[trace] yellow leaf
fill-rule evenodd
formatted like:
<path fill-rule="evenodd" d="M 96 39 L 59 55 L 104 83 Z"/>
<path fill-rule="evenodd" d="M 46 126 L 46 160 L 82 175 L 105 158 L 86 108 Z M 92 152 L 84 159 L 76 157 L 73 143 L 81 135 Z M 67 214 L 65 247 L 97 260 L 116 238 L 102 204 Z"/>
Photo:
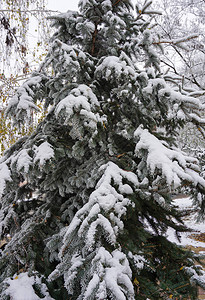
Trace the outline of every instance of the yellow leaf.
<path fill-rule="evenodd" d="M 143 11 L 139 10 L 139 14 L 141 14 L 141 12 Z"/>
<path fill-rule="evenodd" d="M 179 269 L 181 270 L 185 267 L 183 266 Z"/>
<path fill-rule="evenodd" d="M 169 297 L 171 300 L 173 297 L 172 293 Z"/>
<path fill-rule="evenodd" d="M 18 272 L 21 273 L 25 271 L 22 267 Z"/>
<path fill-rule="evenodd" d="M 139 282 L 135 277 L 134 281 L 134 285 L 138 286 L 139 284 Z"/>
<path fill-rule="evenodd" d="M 119 158 L 125 155 L 125 153 L 124 153 L 117 155 L 117 158 Z"/>
<path fill-rule="evenodd" d="M 18 279 L 18 274 L 17 276 L 13 279 Z"/>

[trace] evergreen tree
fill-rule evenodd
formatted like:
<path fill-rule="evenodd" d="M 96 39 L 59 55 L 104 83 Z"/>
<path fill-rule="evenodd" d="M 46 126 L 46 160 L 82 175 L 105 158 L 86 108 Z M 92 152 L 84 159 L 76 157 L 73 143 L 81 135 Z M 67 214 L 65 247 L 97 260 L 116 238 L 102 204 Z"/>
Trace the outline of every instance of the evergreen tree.
<path fill-rule="evenodd" d="M 30 120 L 31 111 L 38 108 L 38 101 L 42 101 L 49 111 L 34 133 L 21 139 L 8 150 L 0 162 L 1 213 L 0 218 L 2 241 L 0 267 L 0 285 L 1 299 L 12 299 L 13 283 L 25 279 L 35 295 L 32 299 L 114 299 L 118 300 L 133 299 L 197 299 L 196 285 L 205 286 L 202 270 L 194 264 L 195 256 L 168 240 L 166 233 L 168 228 L 173 228 L 178 236 L 187 229 L 172 202 L 171 194 L 183 185 L 189 185 L 194 191 L 196 205 L 201 205 L 203 214 L 205 181 L 200 177 L 197 160 L 181 152 L 175 144 L 176 131 L 190 121 L 204 122 L 200 116 L 203 106 L 197 98 L 185 91 L 178 91 L 169 84 L 170 76 L 160 71 L 160 59 L 154 47 L 150 22 L 153 14 L 150 1 L 146 1 L 143 7 L 136 7 L 137 17 L 133 13 L 131 0 L 80 0 L 78 13 L 70 11 L 52 18 L 56 31 L 51 42 L 49 53 L 37 72 L 21 86 L 10 102 L 7 112 L 19 124 Z"/>

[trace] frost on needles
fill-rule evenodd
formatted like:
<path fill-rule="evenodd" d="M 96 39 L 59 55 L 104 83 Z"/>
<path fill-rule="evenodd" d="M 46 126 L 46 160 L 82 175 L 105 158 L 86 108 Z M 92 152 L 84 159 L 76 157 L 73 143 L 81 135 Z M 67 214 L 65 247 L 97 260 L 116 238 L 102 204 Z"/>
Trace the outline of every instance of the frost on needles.
<path fill-rule="evenodd" d="M 143 7 L 137 5 L 135 14 L 130 0 L 80 0 L 78 12 L 69 11 L 51 18 L 52 25 L 57 29 L 50 42 L 50 50 L 42 65 L 18 90 L 8 106 L 7 113 L 19 124 L 31 121 L 33 110 L 38 110 L 39 100 L 48 112 L 32 134 L 21 139 L 6 151 L 0 162 L 0 195 L 1 199 L 0 228 L 2 241 L 0 267 L 0 287 L 1 299 L 19 299 L 14 293 L 15 288 L 19 291 L 24 282 L 28 283 L 28 290 L 34 299 L 76 299 L 91 300 L 114 299 L 119 300 L 184 298 L 197 299 L 197 285 L 205 286 L 204 273 L 195 263 L 193 254 L 168 241 L 166 233 L 171 226 L 180 239 L 180 233 L 187 230 L 172 202 L 172 194 L 185 186 L 193 196 L 195 205 L 204 213 L 204 202 L 205 180 L 201 177 L 197 159 L 177 149 L 176 140 L 177 132 L 189 122 L 202 126 L 204 122 L 204 104 L 193 94 L 181 89 L 168 74 L 164 74 L 160 67 L 160 54 L 155 46 L 155 34 L 150 23 L 155 13 L 151 8 L 151 1 L 146 1 Z"/>

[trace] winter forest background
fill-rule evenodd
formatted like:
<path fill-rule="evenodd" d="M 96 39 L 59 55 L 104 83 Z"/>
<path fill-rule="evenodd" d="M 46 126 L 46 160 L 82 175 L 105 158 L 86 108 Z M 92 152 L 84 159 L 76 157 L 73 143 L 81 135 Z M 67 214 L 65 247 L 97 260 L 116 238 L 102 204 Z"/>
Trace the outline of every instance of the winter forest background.
<path fill-rule="evenodd" d="M 0 235 L 0 291 L 1 299 L 29 300 L 42 299 L 129 299 L 199 299 L 198 287 L 205 288 L 205 275 L 202 265 L 204 252 L 198 253 L 186 249 L 181 241 L 185 235 L 189 237 L 191 227 L 194 231 L 193 223 L 200 222 L 197 228 L 204 234 L 205 193 L 204 162 L 205 158 L 204 103 L 205 86 L 204 69 L 205 56 L 204 35 L 205 0 L 161 0 L 149 1 L 111 0 L 79 0 L 78 11 L 59 12 L 51 8 L 45 0 L 1 0 L 0 5 L 1 51 L 0 80 L 0 200 Z M 187 203 L 174 199 L 179 195 L 188 196 Z"/>

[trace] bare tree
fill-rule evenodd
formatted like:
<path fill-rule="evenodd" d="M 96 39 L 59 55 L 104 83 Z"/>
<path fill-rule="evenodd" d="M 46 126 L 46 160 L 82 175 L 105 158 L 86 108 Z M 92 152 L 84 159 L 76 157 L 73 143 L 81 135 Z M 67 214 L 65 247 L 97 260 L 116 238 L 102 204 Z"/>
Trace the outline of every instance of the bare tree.
<path fill-rule="evenodd" d="M 160 31 L 162 41 L 165 40 L 174 41 L 166 44 L 162 60 L 172 73 L 179 76 L 183 85 L 194 86 L 201 90 L 205 90 L 205 83 L 204 79 L 205 69 L 205 49 L 204 45 L 205 41 L 205 27 L 204 23 L 205 17 L 205 0 L 159 0 L 161 1 L 156 0 L 155 5 L 162 13 L 161 17 L 157 19 L 158 28 L 156 29 Z M 181 74 L 185 74 L 182 79 Z"/>
<path fill-rule="evenodd" d="M 29 126 L 22 127 L 20 131 L 12 124 L 11 120 L 5 120 L 4 115 L 5 109 L 8 103 L 8 99 L 12 96 L 16 88 L 35 70 L 36 66 L 43 58 L 47 52 L 47 47 L 50 34 L 49 22 L 46 18 L 55 12 L 46 9 L 46 0 L 0 0 L 0 117 L 0 133 L 1 137 L 0 146 L 0 153 L 11 144 L 20 136 L 29 132 L 33 129 Z"/>

